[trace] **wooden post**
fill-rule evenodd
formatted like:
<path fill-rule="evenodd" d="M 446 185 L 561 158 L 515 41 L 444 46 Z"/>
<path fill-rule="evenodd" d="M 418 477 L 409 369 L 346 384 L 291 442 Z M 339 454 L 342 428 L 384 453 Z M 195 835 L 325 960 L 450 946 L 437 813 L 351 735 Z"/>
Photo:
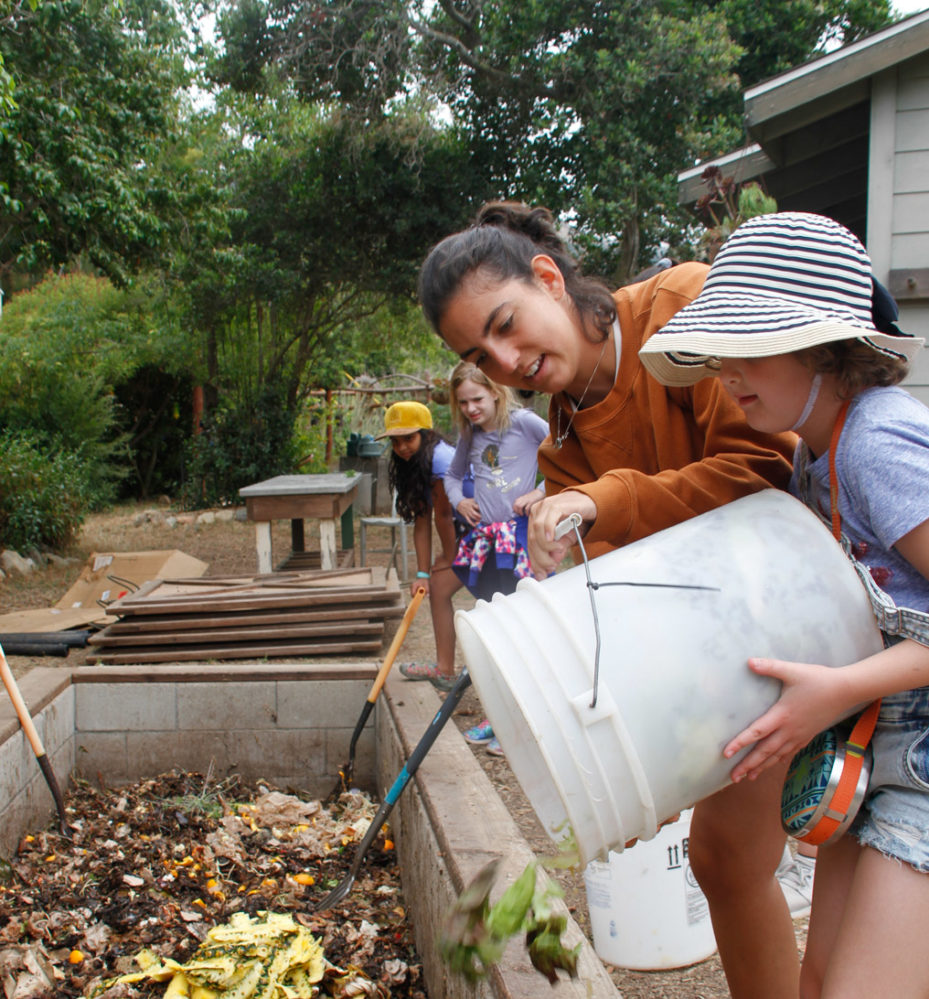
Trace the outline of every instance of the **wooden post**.
<path fill-rule="evenodd" d="M 263 574 L 272 572 L 272 541 L 271 522 L 256 522 L 255 526 L 258 573 Z"/>
<path fill-rule="evenodd" d="M 336 544 L 336 529 L 337 519 L 323 518 L 319 522 L 321 557 L 321 569 L 326 570 L 338 568 L 338 560 Z"/>
<path fill-rule="evenodd" d="M 325 396 L 326 443 L 326 453 L 325 455 L 326 467 L 329 468 L 333 459 L 333 424 L 332 393 L 332 389 L 325 389 Z"/>

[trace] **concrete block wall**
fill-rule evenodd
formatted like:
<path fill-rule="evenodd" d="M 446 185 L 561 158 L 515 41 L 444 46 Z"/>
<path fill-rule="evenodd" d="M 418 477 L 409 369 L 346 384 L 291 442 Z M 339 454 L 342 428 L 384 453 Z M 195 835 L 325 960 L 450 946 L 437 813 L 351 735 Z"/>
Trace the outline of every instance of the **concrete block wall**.
<path fill-rule="evenodd" d="M 15 849 L 21 833 L 35 823 L 45 823 L 55 809 L 54 801 L 36 760 L 36 756 L 20 724 L 11 700 L 5 696 L 0 701 L 0 856 L 10 856 Z M 74 712 L 74 698 L 68 670 L 42 668 L 30 672 L 17 683 L 27 706 L 43 748 L 63 793 L 74 762 L 73 716 Z"/>

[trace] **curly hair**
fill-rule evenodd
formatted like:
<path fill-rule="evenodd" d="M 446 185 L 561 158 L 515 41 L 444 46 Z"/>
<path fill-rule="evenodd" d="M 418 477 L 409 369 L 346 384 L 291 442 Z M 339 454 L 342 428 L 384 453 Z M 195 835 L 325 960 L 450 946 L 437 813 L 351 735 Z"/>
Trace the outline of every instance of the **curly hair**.
<path fill-rule="evenodd" d="M 541 253 L 552 258 L 565 280 L 565 288 L 582 319 L 582 327 L 596 332 L 594 339 L 598 342 L 606 339 L 616 315 L 615 304 L 610 290 L 601 280 L 582 275 L 577 261 L 556 229 L 552 214 L 547 208 L 510 201 L 496 201 L 483 205 L 470 228 L 446 237 L 431 250 L 421 268 L 419 278 L 419 298 L 427 319 L 440 336 L 439 325 L 451 299 L 468 276 L 478 270 L 484 270 L 502 282 L 512 278 L 534 282 L 532 259 Z"/>
<path fill-rule="evenodd" d="M 433 454 L 437 443 L 444 438 L 433 429 L 422 428 L 418 431 L 421 436 L 421 444 L 416 453 L 408 460 L 400 459 L 395 452 L 391 452 L 388 468 L 388 480 L 390 489 L 396 496 L 396 511 L 407 524 L 413 522 L 417 517 L 429 514 L 431 506 L 432 470 Z"/>
<path fill-rule="evenodd" d="M 834 375 L 837 381 L 840 395 L 843 399 L 850 398 L 863 389 L 876 386 L 885 387 L 899 384 L 908 374 L 908 362 L 902 357 L 883 354 L 859 339 L 850 338 L 798 350 L 796 354 L 799 360 L 814 373 Z"/>

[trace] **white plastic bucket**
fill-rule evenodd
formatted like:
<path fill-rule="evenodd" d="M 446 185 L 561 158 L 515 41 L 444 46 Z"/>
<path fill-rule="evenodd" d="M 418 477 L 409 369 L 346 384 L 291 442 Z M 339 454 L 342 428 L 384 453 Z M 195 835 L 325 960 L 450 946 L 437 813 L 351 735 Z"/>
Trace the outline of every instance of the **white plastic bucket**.
<path fill-rule="evenodd" d="M 622 853 L 610 852 L 608 862 L 592 861 L 585 869 L 585 883 L 594 949 L 604 962 L 620 967 L 637 970 L 655 970 L 684 967 L 702 961 L 715 952 L 716 944 L 707 901 L 690 868 L 688 856 L 688 842 L 691 814 L 690 810 L 682 813 L 680 819 L 661 828 L 655 837 Z"/>
<path fill-rule="evenodd" d="M 863 586 L 827 528 L 798 501 L 778 490 L 765 490 L 590 561 L 593 581 L 641 584 L 600 587 L 595 593 L 602 644 L 596 706 L 592 708 L 596 634 L 583 564 L 542 581 L 522 580 L 515 592 L 455 613 L 457 635 L 479 696 L 513 770 L 543 825 L 556 841 L 573 833 L 582 862 L 604 857 L 633 838 L 650 839 L 662 821 L 727 785 L 734 761 L 722 758 L 723 745 L 777 700 L 779 683 L 753 674 L 745 662 L 750 655 L 841 666 L 880 650 L 882 642 Z"/>

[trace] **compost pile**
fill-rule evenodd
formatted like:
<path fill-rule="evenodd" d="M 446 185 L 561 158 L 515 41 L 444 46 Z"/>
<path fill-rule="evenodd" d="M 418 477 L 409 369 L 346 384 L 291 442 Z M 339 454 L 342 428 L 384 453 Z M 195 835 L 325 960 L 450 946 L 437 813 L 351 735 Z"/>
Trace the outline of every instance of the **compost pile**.
<path fill-rule="evenodd" d="M 373 843 L 351 893 L 341 904 L 317 915 L 312 910 L 346 874 L 377 807 L 360 791 L 345 792 L 332 807 L 233 777 L 218 783 L 193 773 L 170 773 L 112 791 L 76 782 L 66 797 L 66 815 L 74 835 L 68 840 L 55 829 L 25 835 L 13 860 L 0 862 L 0 975 L 5 999 L 46 999 L 97 994 L 108 999 L 164 996 L 166 984 L 149 981 L 116 984 L 101 992 L 101 984 L 114 976 L 139 971 L 136 955 L 146 952 L 181 963 L 191 960 L 211 929 L 248 916 L 256 921 L 270 914 L 288 914 L 321 944 L 325 960 L 334 966 L 316 986 L 319 995 L 425 998 L 419 961 L 400 892 L 396 855 L 386 826 Z"/>

